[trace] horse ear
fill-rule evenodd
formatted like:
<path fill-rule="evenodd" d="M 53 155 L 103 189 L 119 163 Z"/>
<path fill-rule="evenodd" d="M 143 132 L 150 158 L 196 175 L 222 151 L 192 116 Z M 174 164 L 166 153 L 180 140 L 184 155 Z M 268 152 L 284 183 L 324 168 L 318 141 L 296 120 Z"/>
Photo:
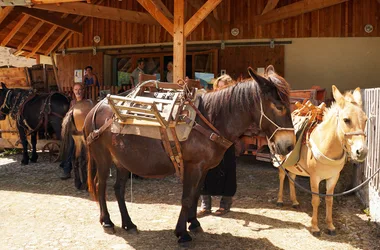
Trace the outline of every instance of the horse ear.
<path fill-rule="evenodd" d="M 344 105 L 345 100 L 344 97 L 335 85 L 332 85 L 332 92 L 334 100 L 341 106 L 343 107 Z"/>
<path fill-rule="evenodd" d="M 362 98 L 360 90 L 360 87 L 358 87 L 354 90 L 353 95 L 353 97 L 356 103 L 361 106 L 362 104 Z"/>
<path fill-rule="evenodd" d="M 251 77 L 252 78 L 258 83 L 261 88 L 263 86 L 261 85 L 265 85 L 267 81 L 266 79 L 258 74 L 257 73 L 252 67 L 248 67 L 248 72 Z"/>
<path fill-rule="evenodd" d="M 6 85 L 4 84 L 6 83 L 1 82 L 2 89 L 7 89 Z"/>
<path fill-rule="evenodd" d="M 275 70 L 273 65 L 269 65 L 265 70 L 265 73 L 263 73 L 267 76 L 275 73 Z"/>

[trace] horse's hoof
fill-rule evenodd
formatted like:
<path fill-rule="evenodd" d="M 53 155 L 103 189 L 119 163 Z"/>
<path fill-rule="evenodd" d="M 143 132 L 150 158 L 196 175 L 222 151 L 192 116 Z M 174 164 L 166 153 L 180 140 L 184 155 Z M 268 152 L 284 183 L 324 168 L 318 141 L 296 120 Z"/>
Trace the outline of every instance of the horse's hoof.
<path fill-rule="evenodd" d="M 295 209 L 299 209 L 300 207 L 300 205 L 299 204 L 295 204 L 291 206 Z"/>
<path fill-rule="evenodd" d="M 319 231 L 315 231 L 317 232 L 312 232 L 312 235 L 315 237 L 320 237 L 321 236 L 321 232 Z"/>
<path fill-rule="evenodd" d="M 283 202 L 278 202 L 276 203 L 277 207 L 283 207 Z"/>
<path fill-rule="evenodd" d="M 30 159 L 31 163 L 37 163 L 37 159 Z"/>
<path fill-rule="evenodd" d="M 138 227 L 134 227 L 129 229 L 127 227 L 123 227 L 127 232 L 129 234 L 133 235 L 137 235 L 139 232 L 137 228 Z"/>
<path fill-rule="evenodd" d="M 328 229 L 327 234 L 328 232 L 328 235 L 332 236 L 336 236 L 336 230 L 332 230 Z"/>
<path fill-rule="evenodd" d="M 186 232 L 187 233 L 179 237 L 178 243 L 181 245 L 187 243 L 188 243 L 192 241 L 192 237 Z"/>
<path fill-rule="evenodd" d="M 30 160 L 22 160 L 21 163 L 23 165 L 28 165 L 29 161 Z"/>
<path fill-rule="evenodd" d="M 201 226 L 199 226 L 195 228 L 189 228 L 190 231 L 194 233 L 203 233 L 204 231 Z"/>
<path fill-rule="evenodd" d="M 114 225 L 110 224 L 103 224 L 102 227 L 103 225 L 103 229 L 105 233 L 110 234 L 114 234 L 115 232 Z"/>

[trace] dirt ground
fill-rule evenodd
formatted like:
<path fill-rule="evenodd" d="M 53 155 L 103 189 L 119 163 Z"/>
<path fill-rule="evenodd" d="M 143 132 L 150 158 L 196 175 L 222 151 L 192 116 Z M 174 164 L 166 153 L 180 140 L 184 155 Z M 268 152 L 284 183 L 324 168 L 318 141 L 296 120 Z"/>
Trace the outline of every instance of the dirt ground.
<path fill-rule="evenodd" d="M 130 235 L 120 228 L 120 214 L 112 190 L 113 177 L 109 179 L 108 194 L 108 206 L 111 217 L 116 226 L 116 233 L 112 235 L 104 233 L 98 221 L 99 211 L 97 203 L 91 200 L 87 192 L 75 190 L 72 178 L 66 181 L 59 180 L 59 165 L 48 163 L 47 156 L 40 155 L 39 163 L 26 166 L 20 166 L 21 155 L 0 158 L 0 249 L 178 249 L 177 240 L 173 232 L 180 210 L 181 186 L 174 177 L 157 180 L 133 180 L 132 185 L 128 184 L 126 195 L 127 205 L 132 219 L 139 229 L 139 235 Z M 380 230 L 376 223 L 369 222 L 357 197 L 353 195 L 343 197 L 334 203 L 334 219 L 338 235 L 330 236 L 325 233 L 326 227 L 324 220 L 324 201 L 321 202 L 319 219 L 322 235 L 317 239 L 310 234 L 311 206 L 311 196 L 297 190 L 301 209 L 292 209 L 286 189 L 284 208 L 276 208 L 277 184 L 277 171 L 270 165 L 260 162 L 254 162 L 251 157 L 239 157 L 238 162 L 238 189 L 231 212 L 223 217 L 210 216 L 199 219 L 205 232 L 193 235 L 193 241 L 190 245 L 189 249 L 314 249 L 380 249 Z M 308 178 L 299 178 L 300 183 L 306 187 L 308 186 Z M 219 199 L 216 196 L 213 200 L 214 212 L 217 208 Z"/>

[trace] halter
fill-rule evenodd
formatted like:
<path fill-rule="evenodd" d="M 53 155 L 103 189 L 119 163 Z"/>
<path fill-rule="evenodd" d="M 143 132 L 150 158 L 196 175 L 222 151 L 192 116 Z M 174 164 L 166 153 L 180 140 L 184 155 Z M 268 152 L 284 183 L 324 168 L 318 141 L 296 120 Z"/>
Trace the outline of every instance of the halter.
<path fill-rule="evenodd" d="M 341 143 L 342 147 L 346 152 L 347 154 L 349 151 L 347 147 L 347 143 L 350 147 L 352 144 L 347 141 L 347 137 L 355 136 L 355 135 L 359 136 L 363 136 L 366 137 L 366 135 L 364 131 L 360 130 L 352 132 L 345 132 L 340 125 L 339 116 L 339 110 L 336 115 L 337 121 L 337 125 L 338 133 L 340 129 L 340 131 L 343 135 L 343 140 Z"/>
<path fill-rule="evenodd" d="M 260 114 L 261 112 L 259 127 L 261 131 L 262 127 L 261 126 L 263 117 L 264 117 L 276 127 L 275 131 L 272 134 L 269 138 L 267 137 L 268 143 L 276 133 L 276 132 L 280 131 L 284 131 L 288 130 L 290 131 L 294 131 L 294 128 L 284 128 L 279 126 L 267 116 L 265 114 L 263 110 L 262 100 L 260 97 Z"/>
<path fill-rule="evenodd" d="M 4 101 L 0 108 L 0 112 L 4 114 L 5 114 L 2 110 L 5 108 L 10 109 L 10 106 L 8 104 L 8 98 L 10 97 L 11 91 L 12 90 L 8 90 L 4 99 Z"/>

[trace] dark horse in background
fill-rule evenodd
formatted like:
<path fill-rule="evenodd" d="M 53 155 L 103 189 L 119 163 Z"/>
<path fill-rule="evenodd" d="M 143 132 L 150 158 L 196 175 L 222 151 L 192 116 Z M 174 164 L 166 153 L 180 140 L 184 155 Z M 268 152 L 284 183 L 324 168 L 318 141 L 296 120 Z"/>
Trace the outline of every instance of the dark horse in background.
<path fill-rule="evenodd" d="M 38 132 L 43 131 L 47 135 L 51 130 L 56 135 L 57 139 L 60 139 L 61 133 L 61 128 L 62 120 L 69 108 L 70 103 L 67 97 L 60 93 L 42 94 L 36 94 L 33 90 L 17 89 L 8 89 L 4 83 L 1 83 L 2 89 L 0 89 L 0 120 L 4 120 L 9 114 L 16 122 L 20 138 L 23 148 L 23 157 L 21 163 L 27 165 L 29 161 L 36 162 L 38 158 L 36 151 L 37 137 Z M 27 135 L 31 134 L 32 154 L 30 160 L 28 154 L 28 146 Z"/>
<path fill-rule="evenodd" d="M 263 77 L 251 71 L 252 78 L 216 92 L 207 93 L 200 99 L 199 110 L 219 131 L 220 135 L 232 142 L 240 137 L 252 123 L 258 124 L 260 129 L 267 135 L 276 153 L 285 155 L 293 149 L 295 142 L 295 138 L 289 105 L 289 85 L 283 78 L 275 73 L 273 66 L 268 66 Z M 129 216 L 124 199 L 125 187 L 129 172 L 148 178 L 158 178 L 174 174 L 175 170 L 160 140 L 132 135 L 126 135 L 112 134 L 109 126 L 88 147 L 88 182 L 89 190 L 99 202 L 100 208 L 100 222 L 106 232 L 114 232 L 114 225 L 107 210 L 106 199 L 106 183 L 112 163 L 116 164 L 117 170 L 116 182 L 114 188 L 122 219 L 122 228 L 130 232 L 137 232 L 137 228 Z M 179 243 L 183 243 L 193 240 L 186 229 L 187 223 L 190 223 L 189 230 L 195 232 L 202 231 L 200 224 L 196 217 L 197 202 L 200 195 L 200 190 L 208 170 L 217 166 L 222 159 L 227 148 L 214 142 L 198 130 L 193 129 L 186 141 L 181 142 L 184 164 L 182 206 L 175 232 Z M 92 131 L 102 127 L 106 119 L 112 118 L 114 114 L 110 107 L 103 101 L 94 107 L 87 116 L 84 125 L 84 133 L 87 138 Z M 197 115 L 196 122 L 206 129 L 210 128 Z"/>

